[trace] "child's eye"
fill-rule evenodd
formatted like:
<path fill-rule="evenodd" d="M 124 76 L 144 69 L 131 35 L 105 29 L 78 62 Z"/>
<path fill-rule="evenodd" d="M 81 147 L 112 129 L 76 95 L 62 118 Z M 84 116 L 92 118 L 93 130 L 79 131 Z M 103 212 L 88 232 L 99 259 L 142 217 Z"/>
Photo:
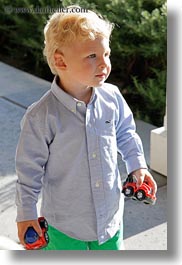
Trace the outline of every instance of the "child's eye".
<path fill-rule="evenodd" d="M 96 56 L 96 54 L 91 54 L 87 57 L 90 58 L 95 58 Z"/>

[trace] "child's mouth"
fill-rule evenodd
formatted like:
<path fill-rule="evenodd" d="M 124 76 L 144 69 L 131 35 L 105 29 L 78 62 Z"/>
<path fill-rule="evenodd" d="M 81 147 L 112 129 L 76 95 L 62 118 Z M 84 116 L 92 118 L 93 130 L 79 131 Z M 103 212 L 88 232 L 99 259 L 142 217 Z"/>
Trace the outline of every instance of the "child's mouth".
<path fill-rule="evenodd" d="M 96 76 L 96 77 L 103 78 L 107 77 L 106 76 L 106 74 L 99 74 L 97 75 Z"/>

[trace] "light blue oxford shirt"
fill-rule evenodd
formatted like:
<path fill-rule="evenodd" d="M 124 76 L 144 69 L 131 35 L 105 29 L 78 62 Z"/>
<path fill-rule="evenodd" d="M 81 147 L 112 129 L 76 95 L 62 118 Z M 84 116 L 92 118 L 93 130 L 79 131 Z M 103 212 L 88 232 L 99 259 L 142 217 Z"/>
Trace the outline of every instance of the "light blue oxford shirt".
<path fill-rule="evenodd" d="M 91 100 L 87 105 L 64 92 L 57 84 L 55 78 L 50 89 L 40 100 L 29 107 L 21 123 L 21 132 L 16 154 L 16 170 L 18 175 L 16 200 L 17 208 L 17 221 L 37 219 L 37 210 L 36 205 L 40 191 L 42 190 L 42 196 L 41 215 L 45 216 L 49 224 L 71 237 L 85 241 L 91 241 L 98 240 L 101 245 L 116 234 L 122 224 L 124 202 L 120 175 L 117 163 L 117 151 L 122 155 L 128 173 L 140 168 L 147 168 L 145 160 L 141 141 L 135 130 L 135 125 L 132 114 L 127 104 L 116 86 L 106 83 L 97 88 L 93 88 Z"/>

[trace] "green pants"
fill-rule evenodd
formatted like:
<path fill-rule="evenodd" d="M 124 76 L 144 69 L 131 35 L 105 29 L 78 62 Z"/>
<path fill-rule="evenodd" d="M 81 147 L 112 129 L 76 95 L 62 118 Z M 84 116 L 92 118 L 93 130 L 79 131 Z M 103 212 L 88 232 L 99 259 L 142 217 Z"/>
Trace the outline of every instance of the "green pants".
<path fill-rule="evenodd" d="M 100 245 L 99 246 L 98 241 L 90 241 L 92 242 L 81 241 L 70 237 L 64 234 L 53 227 L 49 226 L 48 232 L 49 236 L 49 245 L 42 250 L 122 250 L 123 248 L 123 231 L 121 230 L 118 231 L 113 238 L 110 239 L 106 242 Z"/>

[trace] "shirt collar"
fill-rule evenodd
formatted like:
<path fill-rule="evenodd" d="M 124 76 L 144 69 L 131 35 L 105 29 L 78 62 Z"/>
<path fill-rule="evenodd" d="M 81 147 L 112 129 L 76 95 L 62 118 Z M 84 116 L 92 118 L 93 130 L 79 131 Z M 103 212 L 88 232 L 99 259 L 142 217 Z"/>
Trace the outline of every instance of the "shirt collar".
<path fill-rule="evenodd" d="M 52 83 L 51 88 L 52 93 L 56 96 L 56 97 L 66 108 L 75 113 L 76 113 L 78 100 L 74 98 L 63 90 L 60 86 L 59 87 L 57 83 L 58 77 L 59 76 L 55 76 L 55 77 Z M 87 104 L 89 105 L 93 104 L 94 107 L 96 105 L 94 104 L 97 97 L 96 89 L 94 88 L 93 87 L 92 95 L 89 103 Z"/>

